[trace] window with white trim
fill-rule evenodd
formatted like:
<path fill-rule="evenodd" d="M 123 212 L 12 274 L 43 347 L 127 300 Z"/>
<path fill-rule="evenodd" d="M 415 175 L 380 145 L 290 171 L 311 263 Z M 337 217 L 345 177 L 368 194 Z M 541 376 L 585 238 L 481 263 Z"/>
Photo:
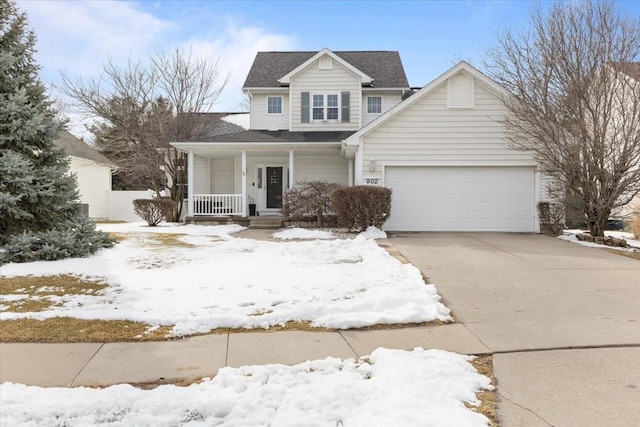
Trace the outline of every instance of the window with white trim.
<path fill-rule="evenodd" d="M 380 96 L 368 96 L 367 99 L 367 113 L 370 114 L 381 114 L 382 110 L 382 97 Z"/>
<path fill-rule="evenodd" d="M 282 114 L 282 106 L 283 100 L 282 96 L 268 96 L 267 99 L 267 114 Z"/>
<path fill-rule="evenodd" d="M 338 94 L 312 94 L 312 119 L 320 121 L 338 121 L 339 119 L 340 107 Z"/>

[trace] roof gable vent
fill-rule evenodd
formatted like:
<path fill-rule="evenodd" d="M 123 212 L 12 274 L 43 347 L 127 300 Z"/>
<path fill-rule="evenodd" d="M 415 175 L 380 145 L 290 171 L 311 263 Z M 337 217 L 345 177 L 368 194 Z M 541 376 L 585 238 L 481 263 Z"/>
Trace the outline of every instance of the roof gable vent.
<path fill-rule="evenodd" d="M 331 57 L 327 55 L 325 55 L 319 58 L 319 69 L 322 70 L 329 70 L 333 69 L 333 61 Z"/>

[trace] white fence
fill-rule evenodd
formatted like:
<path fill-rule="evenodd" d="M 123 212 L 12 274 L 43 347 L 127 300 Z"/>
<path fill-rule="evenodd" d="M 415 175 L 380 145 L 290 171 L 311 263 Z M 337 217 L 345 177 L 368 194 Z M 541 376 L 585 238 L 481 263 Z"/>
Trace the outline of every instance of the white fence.
<path fill-rule="evenodd" d="M 140 199 L 149 199 L 154 197 L 155 192 L 151 190 L 144 191 L 110 191 L 110 200 L 109 207 L 110 205 L 109 219 L 115 221 L 142 221 L 144 220 L 134 213 L 133 200 Z"/>
<path fill-rule="evenodd" d="M 242 215 L 242 194 L 194 194 L 194 215 L 215 216 L 235 216 Z"/>

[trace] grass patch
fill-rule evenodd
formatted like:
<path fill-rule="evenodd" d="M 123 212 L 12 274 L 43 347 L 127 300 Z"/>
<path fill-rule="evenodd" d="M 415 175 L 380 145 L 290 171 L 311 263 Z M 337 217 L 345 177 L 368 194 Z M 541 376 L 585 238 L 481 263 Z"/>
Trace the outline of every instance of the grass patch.
<path fill-rule="evenodd" d="M 57 298 L 66 295 L 95 295 L 100 291 L 108 286 L 105 282 L 87 280 L 71 275 L 58 275 L 54 276 L 30 276 L 0 277 L 0 296 L 14 295 L 19 298 L 3 301 L 3 312 L 41 312 L 53 307 L 62 305 L 62 301 Z"/>
<path fill-rule="evenodd" d="M 486 416 L 491 421 L 490 426 L 494 427 L 499 426 L 497 412 L 498 398 L 497 391 L 494 387 L 493 391 L 484 390 L 477 393 L 477 398 L 481 401 L 481 405 L 478 407 L 467 405 L 467 407 Z M 493 386 L 495 387 L 496 383 L 494 375 L 492 355 L 483 355 L 475 358 L 471 363 L 479 373 L 490 378 Z"/>
<path fill-rule="evenodd" d="M 146 236 L 149 238 L 148 245 L 154 248 L 165 248 L 169 247 L 186 248 L 194 248 L 197 246 L 185 242 L 178 239 L 184 236 L 183 234 L 171 234 L 154 233 Z"/>
<path fill-rule="evenodd" d="M 171 334 L 172 326 L 165 326 L 150 330 L 150 325 L 144 323 L 120 320 L 87 320 L 64 317 L 58 317 L 43 320 L 27 319 L 4 320 L 0 322 L 0 342 L 9 343 L 13 342 L 28 343 L 67 343 L 90 342 L 118 342 L 141 341 L 157 341 L 168 340 L 167 336 Z"/>

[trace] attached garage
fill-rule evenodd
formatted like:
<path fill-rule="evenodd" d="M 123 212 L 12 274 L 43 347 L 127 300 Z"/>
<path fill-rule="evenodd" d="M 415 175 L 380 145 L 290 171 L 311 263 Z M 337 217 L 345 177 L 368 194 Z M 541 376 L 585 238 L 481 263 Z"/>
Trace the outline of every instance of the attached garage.
<path fill-rule="evenodd" d="M 393 190 L 391 216 L 385 225 L 385 229 L 400 231 L 489 231 L 512 232 L 535 232 L 535 169 L 531 167 L 385 167 L 384 185 Z"/>

